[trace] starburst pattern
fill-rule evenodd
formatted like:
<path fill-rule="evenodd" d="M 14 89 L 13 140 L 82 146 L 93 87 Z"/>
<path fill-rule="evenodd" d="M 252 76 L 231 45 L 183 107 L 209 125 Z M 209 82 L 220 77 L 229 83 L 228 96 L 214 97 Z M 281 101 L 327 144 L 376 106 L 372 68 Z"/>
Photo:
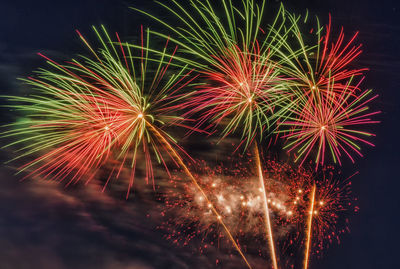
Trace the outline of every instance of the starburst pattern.
<path fill-rule="evenodd" d="M 301 165 L 312 153 L 316 154 L 315 157 L 316 168 L 326 162 L 327 155 L 329 154 L 335 163 L 341 164 L 341 158 L 345 155 L 354 163 L 354 158 L 352 152 L 363 157 L 359 143 L 373 145 L 367 138 L 375 135 L 370 132 L 365 130 L 366 126 L 380 122 L 370 118 L 381 112 L 377 111 L 370 112 L 368 105 L 371 101 L 377 98 L 377 95 L 371 96 L 371 89 L 355 95 L 349 84 L 344 88 L 341 94 L 331 94 L 334 90 L 334 84 L 331 84 L 326 94 L 320 91 L 316 91 L 311 99 L 306 96 L 300 96 L 298 105 L 293 112 L 293 118 L 283 123 L 281 132 L 286 132 L 283 137 L 289 141 L 285 147 L 290 152 L 294 151 L 297 155 L 296 160 L 301 160 Z M 284 130 L 286 126 L 290 129 L 288 131 Z"/>
<path fill-rule="evenodd" d="M 151 65 L 150 58 L 144 45 L 145 40 L 142 28 L 142 49 L 136 57 L 130 49 L 126 50 L 116 33 L 117 42 L 113 42 L 108 34 L 103 28 L 103 35 L 95 28 L 96 33 L 102 46 L 99 51 L 95 51 L 84 37 L 78 32 L 80 37 L 92 54 L 92 58 L 82 56 L 80 60 L 73 60 L 64 64 L 59 64 L 44 55 L 53 70 L 40 69 L 35 76 L 23 81 L 36 88 L 36 93 L 26 97 L 10 97 L 11 102 L 25 103 L 11 106 L 27 114 L 27 120 L 11 125 L 14 129 L 2 134 L 7 137 L 24 137 L 9 145 L 21 145 L 24 152 L 16 158 L 37 154 L 47 149 L 48 152 L 23 166 L 20 171 L 33 167 L 29 175 L 41 175 L 45 178 L 51 178 L 62 180 L 69 177 L 68 184 L 79 181 L 84 175 L 89 181 L 94 175 L 96 170 L 104 164 L 114 163 L 111 170 L 118 176 L 125 165 L 132 169 L 128 191 L 132 186 L 138 158 L 143 158 L 146 172 L 146 180 L 155 183 L 152 163 L 154 159 L 167 167 L 167 159 L 175 159 L 170 153 L 170 145 L 184 153 L 174 139 L 164 129 L 170 126 L 186 126 L 183 118 L 179 116 L 179 102 L 186 96 L 179 91 L 194 79 L 185 67 L 178 69 L 175 74 L 165 77 L 169 69 L 172 58 L 161 55 L 156 65 Z"/>

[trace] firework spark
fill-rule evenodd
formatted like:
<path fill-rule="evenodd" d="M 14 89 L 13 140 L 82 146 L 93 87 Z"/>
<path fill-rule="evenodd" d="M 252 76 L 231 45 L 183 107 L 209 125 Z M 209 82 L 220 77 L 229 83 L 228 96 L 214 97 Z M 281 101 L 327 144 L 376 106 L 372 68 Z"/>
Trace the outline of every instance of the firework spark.
<path fill-rule="evenodd" d="M 332 167 L 325 167 L 322 171 L 315 174 L 310 171 L 308 172 L 303 169 L 296 183 L 291 185 L 286 191 L 291 197 L 294 206 L 290 209 L 293 213 L 293 218 L 289 219 L 289 223 L 293 224 L 297 227 L 293 231 L 290 242 L 296 241 L 304 245 L 304 257 L 303 264 L 304 268 L 308 268 L 311 255 L 315 255 L 320 256 L 323 250 L 335 241 L 340 242 L 339 236 L 347 231 L 348 219 L 343 217 L 352 211 L 357 212 L 359 208 L 355 205 L 356 199 L 352 197 L 351 190 L 351 179 L 356 173 L 346 179 L 342 178 L 341 173 L 336 172 Z"/>
<path fill-rule="evenodd" d="M 234 168 L 227 169 L 221 166 L 214 169 L 209 168 L 203 164 L 199 171 L 199 175 L 196 176 L 200 185 L 208 195 L 209 200 L 204 199 L 203 195 L 191 184 L 187 184 L 181 180 L 177 179 L 173 180 L 176 189 L 169 191 L 165 197 L 167 209 L 164 214 L 168 219 L 163 227 L 172 233 L 168 237 L 177 243 L 180 242 L 185 245 L 198 236 L 203 239 L 204 244 L 200 248 L 201 252 L 205 251 L 208 244 L 207 240 L 211 240 L 211 245 L 215 245 L 214 238 L 218 241 L 225 238 L 224 233 L 220 232 L 221 227 L 218 221 L 213 216 L 213 206 L 220 213 L 220 219 L 224 220 L 229 229 L 235 237 L 241 238 L 250 236 L 256 240 L 261 242 L 265 233 L 265 224 L 263 220 L 264 210 L 263 193 L 256 180 L 242 177 L 246 171 L 241 164 Z M 255 243 L 249 248 L 254 251 L 261 252 Z M 239 240 L 242 243 L 247 240 Z M 247 250 L 250 246 L 244 246 Z M 248 225 L 249 221 L 253 225 Z"/>
<path fill-rule="evenodd" d="M 204 165 L 196 177 L 199 183 L 208 194 L 209 200 L 207 202 L 194 186 L 183 184 L 182 180 L 177 179 L 173 180 L 175 188 L 167 192 L 165 199 L 166 211 L 162 214 L 167 218 L 162 228 L 170 232 L 168 238 L 178 244 L 188 245 L 194 238 L 201 238 L 200 252 L 205 252 L 208 244 L 223 247 L 221 242 L 224 237 L 217 220 L 213 216 L 209 202 L 211 201 L 234 236 L 240 240 L 242 248 L 246 250 L 248 255 L 261 255 L 262 251 L 257 244 L 262 242 L 265 231 L 265 204 L 263 200 L 263 190 L 255 179 L 258 173 L 251 174 L 244 168 L 252 164 L 251 159 L 249 163 L 238 163 L 231 167 L 218 166 L 213 169 Z M 275 225 L 271 226 L 275 235 L 276 245 L 280 252 L 286 254 L 281 262 L 290 265 L 289 258 L 295 255 L 302 256 L 298 251 L 303 246 L 308 255 L 320 254 L 322 250 L 334 240 L 339 240 L 339 234 L 346 231 L 340 227 L 343 223 L 341 215 L 352 207 L 357 211 L 354 200 L 351 196 L 351 183 L 348 179 L 343 181 L 333 168 L 325 169 L 323 173 L 316 174 L 312 170 L 308 171 L 302 168 L 297 169 L 289 165 L 270 160 L 265 165 L 263 180 L 267 190 L 266 197 L 270 219 Z M 310 198 L 315 185 L 314 199 Z M 309 209 L 313 199 L 313 210 Z M 312 221 L 310 226 L 310 216 Z"/>

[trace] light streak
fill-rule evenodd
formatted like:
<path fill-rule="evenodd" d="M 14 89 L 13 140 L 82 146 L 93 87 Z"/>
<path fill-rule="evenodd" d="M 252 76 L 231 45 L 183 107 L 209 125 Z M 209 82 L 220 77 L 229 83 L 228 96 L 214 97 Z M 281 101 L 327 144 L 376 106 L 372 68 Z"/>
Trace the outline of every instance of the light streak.
<path fill-rule="evenodd" d="M 316 212 L 314 209 L 315 198 L 316 186 L 314 183 L 310 197 L 310 207 L 308 220 L 307 225 L 307 238 L 305 250 L 304 267 L 304 269 L 307 269 L 309 264 L 309 260 L 310 248 L 312 237 L 312 227 L 313 215 L 317 213 Z"/>
<path fill-rule="evenodd" d="M 258 171 L 259 181 L 260 179 L 261 190 L 263 194 L 263 200 L 264 204 L 265 216 L 266 232 L 268 237 L 270 252 L 271 257 L 274 269 L 278 268 L 273 236 L 271 224 L 269 212 L 268 200 L 267 198 L 264 180 L 262 168 L 257 144 L 254 144 L 255 153 L 255 157 L 257 165 Z"/>

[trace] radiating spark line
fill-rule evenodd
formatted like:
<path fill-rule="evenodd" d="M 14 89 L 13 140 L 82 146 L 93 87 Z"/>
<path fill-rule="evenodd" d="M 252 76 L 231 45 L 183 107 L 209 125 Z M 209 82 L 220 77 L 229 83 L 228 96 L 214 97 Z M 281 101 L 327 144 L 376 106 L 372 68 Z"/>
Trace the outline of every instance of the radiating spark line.
<path fill-rule="evenodd" d="M 255 157 L 257 165 L 259 178 L 260 182 L 261 188 L 263 195 L 265 214 L 266 233 L 267 233 L 269 243 L 270 253 L 274 269 L 278 268 L 273 236 L 271 224 L 269 212 L 268 200 L 267 198 L 262 168 L 257 144 L 255 143 L 254 145 Z"/>
<path fill-rule="evenodd" d="M 314 183 L 313 187 L 310 198 L 311 197 L 310 202 L 311 200 L 310 207 L 309 216 L 307 226 L 307 238 L 305 252 L 304 265 L 304 269 L 307 269 L 309 264 L 309 260 L 310 248 L 312 236 L 312 224 L 314 212 L 315 194 L 316 190 L 316 186 Z"/>

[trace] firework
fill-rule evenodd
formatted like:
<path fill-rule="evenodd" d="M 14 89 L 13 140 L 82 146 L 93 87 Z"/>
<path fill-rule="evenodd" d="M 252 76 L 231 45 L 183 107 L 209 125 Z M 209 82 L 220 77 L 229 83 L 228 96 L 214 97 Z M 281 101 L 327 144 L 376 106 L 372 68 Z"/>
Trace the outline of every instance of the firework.
<path fill-rule="evenodd" d="M 26 119 L 11 125 L 12 130 L 3 133 L 3 137 L 22 137 L 7 146 L 20 146 L 19 151 L 24 151 L 17 158 L 34 155 L 48 151 L 22 167 L 19 172 L 32 168 L 34 170 L 27 175 L 40 175 L 46 178 L 56 178 L 60 180 L 70 177 L 68 184 L 75 182 L 85 176 L 90 180 L 98 169 L 106 164 L 114 163 L 112 169 L 117 178 L 124 166 L 132 168 L 127 195 L 132 187 L 138 158 L 143 157 L 146 174 L 146 180 L 154 182 L 152 163 L 154 159 L 167 167 L 167 157 L 176 159 L 165 145 L 165 141 L 180 150 L 173 137 L 165 131 L 165 127 L 178 126 L 185 126 L 184 119 L 179 116 L 179 101 L 186 96 L 179 91 L 193 79 L 185 66 L 172 75 L 164 76 L 169 70 L 171 58 L 162 56 L 158 60 L 158 64 L 152 66 L 149 61 L 149 55 L 144 52 L 145 46 L 136 60 L 132 51 L 124 49 L 117 33 L 117 40 L 114 44 L 104 28 L 102 33 L 94 28 L 102 47 L 96 52 L 86 39 L 80 34 L 81 39 L 92 53 L 92 58 L 83 56 L 78 60 L 73 60 L 64 64 L 59 64 L 43 55 L 52 69 L 40 69 L 34 77 L 24 80 L 35 89 L 35 93 L 27 97 L 8 97 L 13 102 L 19 102 L 13 108 L 26 114 Z M 148 44 L 148 39 L 144 37 L 142 27 L 142 44 Z M 151 70 L 152 76 L 148 76 Z"/>
<path fill-rule="evenodd" d="M 278 218 L 279 228 L 292 227 L 287 231 L 286 238 L 281 247 L 289 251 L 299 249 L 304 245 L 304 254 L 303 266 L 307 269 L 311 255 L 321 256 L 322 251 L 335 241 L 340 242 L 339 236 L 347 231 L 348 220 L 345 216 L 352 211 L 357 213 L 358 209 L 355 203 L 356 199 L 352 197 L 351 186 L 352 184 L 350 180 L 356 173 L 344 180 L 340 172 L 336 172 L 333 167 L 325 167 L 319 172 L 312 172 L 312 170 L 301 168 L 294 169 L 289 166 L 273 162 L 267 164 L 267 169 L 266 173 L 273 177 L 278 178 L 280 182 L 286 182 L 280 187 L 282 192 L 288 197 L 280 206 L 290 213 L 290 217 Z M 302 254 L 297 251 L 298 255 Z"/>
<path fill-rule="evenodd" d="M 202 80 L 191 101 L 186 104 L 193 109 L 187 115 L 197 115 L 199 127 L 208 122 L 212 123 L 208 128 L 223 126 L 222 139 L 234 131 L 240 135 L 246 148 L 250 145 L 253 139 L 261 140 L 265 131 L 272 127 L 278 120 L 282 121 L 293 102 L 286 84 L 287 80 L 280 78 L 282 62 L 287 60 L 278 53 L 285 42 L 290 31 L 285 29 L 284 9 L 282 5 L 272 23 L 264 32 L 261 23 L 264 14 L 265 0 L 259 5 L 252 0 L 243 1 L 242 5 L 235 6 L 231 1 L 221 0 L 224 11 L 223 16 L 219 15 L 216 8 L 207 2 L 199 1 L 189 1 L 193 10 L 187 10 L 177 1 L 173 1 L 171 7 L 162 3 L 158 3 L 175 16 L 182 22 L 183 27 L 175 27 L 141 10 L 137 10 L 158 21 L 172 31 L 172 36 L 157 32 L 155 34 L 172 40 L 182 48 L 181 54 L 174 58 L 191 66 L 199 73 Z"/>
<path fill-rule="evenodd" d="M 325 163 L 329 154 L 333 161 L 340 164 L 344 154 L 354 162 L 353 152 L 362 157 L 360 143 L 373 144 L 364 138 L 373 136 L 372 133 L 363 131 L 369 124 L 379 123 L 370 117 L 380 112 L 369 112 L 368 104 L 378 96 L 371 96 L 371 90 L 362 91 L 360 87 L 366 68 L 353 68 L 352 64 L 361 53 L 361 45 L 354 44 L 358 33 L 355 33 L 346 44 L 343 27 L 337 38 L 333 40 L 331 20 L 329 15 L 329 24 L 322 28 L 317 18 L 317 27 L 311 26 L 310 32 L 305 34 L 299 25 L 301 17 L 286 13 L 287 17 L 291 22 L 291 30 L 294 38 L 289 42 L 285 42 L 277 53 L 288 55 L 283 63 L 285 67 L 280 70 L 288 77 L 288 85 L 293 90 L 294 98 L 296 105 L 289 106 L 290 114 L 281 124 L 277 133 L 285 133 L 282 137 L 288 141 L 284 148 L 296 154 L 296 161 L 301 160 L 301 164 L 310 156 L 315 154 L 316 169 Z M 314 37 L 316 45 L 307 43 L 305 37 Z M 308 13 L 304 19 L 304 27 L 306 27 L 308 20 Z"/>
<path fill-rule="evenodd" d="M 265 164 L 266 168 L 264 172 L 266 180 L 267 187 L 270 191 L 268 198 L 272 207 L 273 219 L 276 223 L 275 227 L 284 231 L 283 235 L 279 237 L 281 251 L 287 253 L 287 258 L 294 254 L 301 255 L 298 251 L 303 245 L 305 252 L 310 258 L 311 254 L 318 255 L 335 240 L 339 242 L 339 235 L 347 231 L 348 220 L 345 216 L 351 212 L 357 212 L 358 208 L 355 203 L 356 199 L 352 197 L 351 186 L 352 184 L 350 180 L 356 173 L 347 178 L 343 178 L 341 172 L 335 171 L 334 167 L 329 166 L 324 168 L 317 172 L 307 168 L 301 167 L 296 167 L 271 160 L 268 160 Z"/>
<path fill-rule="evenodd" d="M 279 119 L 285 114 L 284 111 L 288 111 L 288 107 L 282 108 L 289 100 L 288 92 L 284 90 L 283 84 L 275 63 L 271 62 L 268 56 L 262 56 L 259 51 L 252 53 L 248 51 L 241 51 L 238 47 L 234 47 L 231 52 L 221 58 L 217 59 L 225 69 L 207 72 L 203 75 L 206 83 L 198 87 L 199 88 L 187 104 L 194 108 L 187 114 L 192 115 L 201 114 L 198 118 L 198 126 L 203 126 L 204 124 L 211 123 L 207 128 L 215 128 L 222 125 L 221 140 L 233 133 L 238 133 L 240 136 L 245 149 L 256 139 L 258 141 L 262 140 L 263 134 Z"/>
<path fill-rule="evenodd" d="M 350 177 L 344 180 L 340 179 L 340 174 L 334 172 L 333 168 L 326 168 L 323 172 L 316 176 L 314 181 L 303 182 L 303 186 L 299 189 L 303 192 L 298 194 L 299 199 L 298 205 L 298 209 L 305 217 L 299 220 L 297 225 L 306 227 L 304 235 L 305 252 L 303 264 L 303 268 L 308 268 L 311 254 L 320 255 L 325 248 L 335 240 L 340 241 L 339 235 L 346 232 L 347 226 L 347 219 L 344 219 L 339 216 L 351 210 L 358 211 L 358 207 L 355 204 L 356 199 L 352 198 L 351 193 L 351 184 Z M 339 227 L 344 226 L 344 228 Z"/>
<path fill-rule="evenodd" d="M 277 52 L 287 59 L 283 62 L 286 68 L 282 69 L 290 80 L 292 87 L 294 87 L 304 95 L 311 96 L 314 91 L 323 92 L 327 94 L 341 94 L 344 88 L 350 87 L 353 91 L 358 89 L 359 84 L 362 80 L 363 73 L 369 69 L 366 68 L 353 68 L 352 65 L 362 52 L 360 44 L 355 44 L 358 32 L 351 37 L 346 44 L 343 27 L 336 39 L 333 39 L 331 16 L 329 16 L 329 22 L 325 27 L 321 27 L 317 17 L 317 25 L 308 26 L 308 14 L 304 17 L 304 27 L 299 25 L 301 17 L 286 12 L 287 17 L 291 22 L 291 28 L 294 38 L 291 42 L 287 42 L 283 43 L 282 49 Z M 355 78 L 360 78 L 358 83 L 353 85 L 348 86 L 348 81 Z M 310 33 L 304 33 L 303 28 L 306 27 L 310 27 Z M 314 44 L 310 44 L 306 40 L 314 40 Z"/>
<path fill-rule="evenodd" d="M 363 137 L 375 136 L 371 132 L 362 131 L 369 125 L 380 122 L 370 118 L 381 112 L 370 112 L 368 106 L 371 101 L 377 98 L 377 95 L 371 96 L 372 91 L 370 90 L 355 94 L 350 85 L 350 81 L 340 94 L 329 94 L 334 92 L 334 84 L 331 84 L 327 90 L 328 95 L 321 92 L 315 92 L 311 100 L 306 96 L 300 96 L 298 99 L 298 105 L 293 111 L 292 118 L 282 123 L 280 132 L 286 132 L 283 136 L 288 142 L 285 147 L 290 152 L 296 152 L 296 161 L 301 160 L 301 165 L 306 160 L 308 156 L 315 152 L 316 155 L 315 160 L 317 170 L 319 164 L 323 165 L 326 161 L 328 153 L 335 163 L 341 164 L 342 155 L 346 155 L 354 164 L 353 152 L 362 157 L 360 143 L 374 145 Z"/>
<path fill-rule="evenodd" d="M 232 54 L 227 54 L 221 58 L 216 58 L 224 68 L 223 70 L 207 71 L 205 74 L 208 83 L 201 86 L 201 88 L 192 98 L 191 104 L 194 108 L 188 113 L 202 113 L 198 120 L 198 127 L 207 122 L 212 122 L 211 126 L 217 127 L 223 125 L 223 130 L 221 134 L 223 140 L 227 135 L 239 131 L 242 141 L 239 145 L 244 145 L 245 149 L 252 144 L 257 161 L 256 165 L 259 172 L 259 176 L 261 187 L 265 191 L 262 169 L 257 143 L 263 136 L 265 129 L 269 129 L 271 122 L 271 115 L 278 119 L 282 111 L 273 111 L 278 107 L 287 99 L 284 91 L 278 77 L 279 72 L 276 71 L 273 63 L 268 64 L 269 58 L 265 58 L 258 53 L 252 53 L 240 51 L 238 47 L 234 47 Z M 263 197 L 265 212 L 266 233 L 268 236 L 273 268 L 277 268 L 277 262 L 271 225 L 268 211 L 268 203 L 264 194 Z M 256 138 L 257 142 L 253 142 Z"/>

